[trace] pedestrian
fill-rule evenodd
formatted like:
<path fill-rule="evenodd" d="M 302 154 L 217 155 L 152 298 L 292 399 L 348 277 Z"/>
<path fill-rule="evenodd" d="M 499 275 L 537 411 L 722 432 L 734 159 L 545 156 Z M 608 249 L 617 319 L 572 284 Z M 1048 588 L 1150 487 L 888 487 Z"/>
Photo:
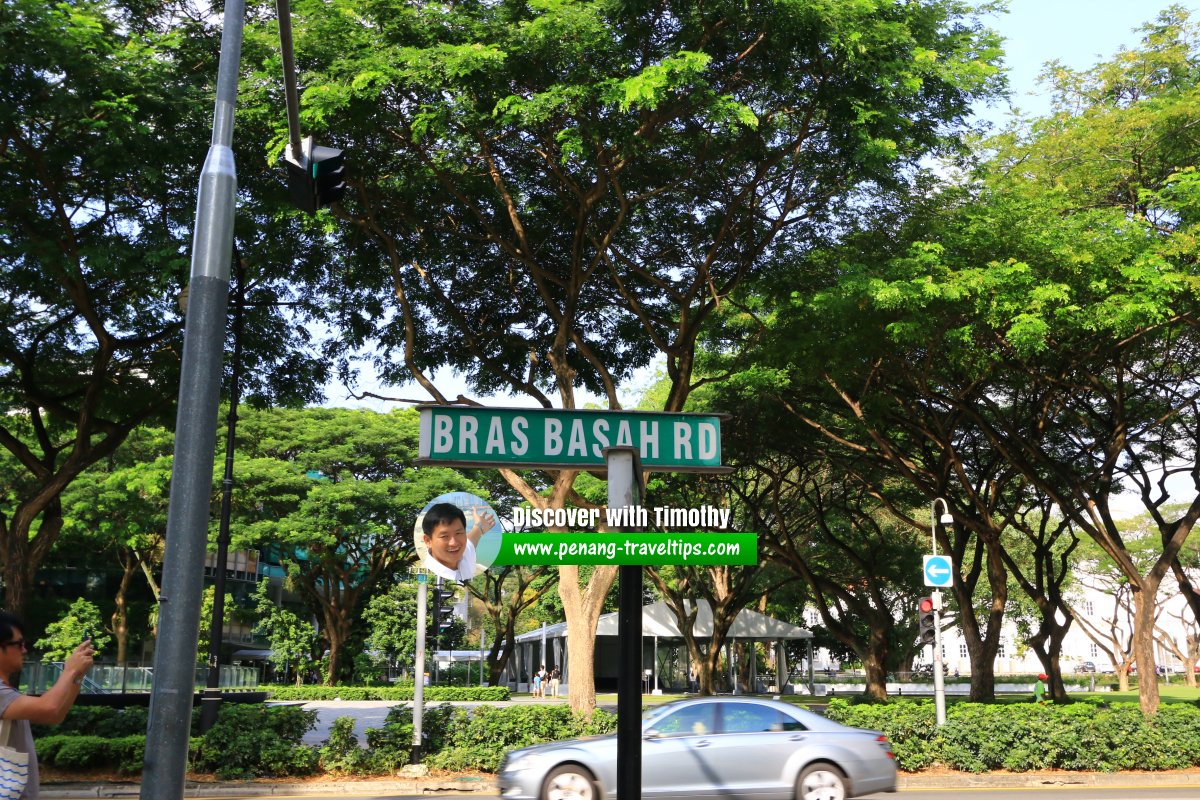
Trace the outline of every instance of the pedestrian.
<path fill-rule="evenodd" d="M 689 667 L 688 680 L 689 693 L 698 693 L 698 682 L 696 674 L 695 667 Z"/>
<path fill-rule="evenodd" d="M 28 776 L 25 788 L 20 797 L 24 800 L 36 800 L 39 796 L 39 777 L 35 748 L 30 726 L 31 722 L 45 725 L 61 723 L 76 701 L 85 675 L 93 664 L 94 650 L 91 638 L 87 638 L 67 657 L 60 675 L 52 687 L 39 696 L 27 696 L 17 691 L 14 677 L 21 671 L 28 646 L 23 622 L 14 615 L 0 611 L 0 717 L 6 725 L 7 741 L 0 743 L 28 756 Z"/>
<path fill-rule="evenodd" d="M 534 696 L 544 698 L 545 696 L 545 686 L 548 674 L 543 663 L 535 673 L 534 682 Z"/>
<path fill-rule="evenodd" d="M 556 698 L 559 696 L 559 692 L 561 679 L 561 673 L 559 667 L 555 666 L 549 673 L 550 695 Z"/>
<path fill-rule="evenodd" d="M 1034 702 L 1044 705 L 1046 704 L 1046 700 L 1045 696 L 1047 687 L 1045 682 L 1048 680 L 1048 675 L 1044 673 L 1040 673 L 1037 677 L 1037 681 L 1034 688 Z"/>

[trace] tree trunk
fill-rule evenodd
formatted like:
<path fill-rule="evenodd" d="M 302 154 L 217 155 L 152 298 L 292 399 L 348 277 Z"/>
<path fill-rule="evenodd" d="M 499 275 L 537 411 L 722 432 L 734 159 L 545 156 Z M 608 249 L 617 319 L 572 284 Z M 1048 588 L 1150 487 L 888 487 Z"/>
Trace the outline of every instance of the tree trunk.
<path fill-rule="evenodd" d="M 568 695 L 571 710 L 590 713 L 595 707 L 595 675 L 594 668 L 596 627 L 603 608 L 604 601 L 617 576 L 617 566 L 597 566 L 584 591 L 579 588 L 579 567 L 574 565 L 561 565 L 559 569 L 559 592 L 566 618 L 569 674 Z"/>
<path fill-rule="evenodd" d="M 39 511 L 30 511 L 35 506 L 23 503 L 8 521 L 8 525 L 0 531 L 4 538 L 4 550 L 5 610 L 23 618 L 28 604 L 36 572 L 62 527 L 61 507 L 57 495 L 51 501 L 35 504 Z M 41 522 L 34 537 L 30 538 L 33 522 L 40 516 Z"/>
<path fill-rule="evenodd" d="M 1134 625 L 1132 647 L 1138 671 L 1139 703 L 1144 714 L 1152 715 L 1157 713 L 1160 700 L 1154 653 L 1154 628 L 1156 604 L 1155 600 L 1160 582 L 1152 578 L 1144 579 L 1140 586 L 1135 585 L 1132 593 L 1134 605 Z"/>
<path fill-rule="evenodd" d="M 885 660 L 872 650 L 863 660 L 863 664 L 866 675 L 865 695 L 874 700 L 882 702 L 887 700 L 887 692 L 886 685 L 887 673 Z"/>
<path fill-rule="evenodd" d="M 111 617 L 112 631 L 116 639 L 117 649 L 117 666 L 124 666 L 126 661 L 128 634 L 128 618 L 127 595 L 133 574 L 138 570 L 137 559 L 127 552 L 123 552 L 121 559 L 123 570 L 122 575 L 115 598 L 115 609 Z"/>

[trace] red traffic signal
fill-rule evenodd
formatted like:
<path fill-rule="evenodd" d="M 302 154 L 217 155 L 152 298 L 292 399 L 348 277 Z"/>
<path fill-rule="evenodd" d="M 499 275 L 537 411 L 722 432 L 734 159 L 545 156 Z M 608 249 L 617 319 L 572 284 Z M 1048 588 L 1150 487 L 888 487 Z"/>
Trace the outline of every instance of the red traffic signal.
<path fill-rule="evenodd" d="M 934 602 L 932 597 L 920 597 L 918 603 L 918 644 L 921 646 L 934 644 L 936 640 L 934 613 Z"/>

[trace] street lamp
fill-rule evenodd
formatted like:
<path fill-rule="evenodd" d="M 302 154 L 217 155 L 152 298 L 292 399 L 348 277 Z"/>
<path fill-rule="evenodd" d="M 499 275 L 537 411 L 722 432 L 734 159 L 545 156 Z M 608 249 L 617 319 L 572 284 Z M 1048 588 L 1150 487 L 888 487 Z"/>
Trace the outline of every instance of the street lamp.
<path fill-rule="evenodd" d="M 933 669 L 936 721 L 937 726 L 945 726 L 946 720 L 945 695 L 940 627 L 940 611 L 942 607 L 942 597 L 940 589 L 934 588 L 931 594 L 933 601 Z M 931 535 L 932 555 L 937 556 L 937 544 L 936 531 L 938 522 L 947 525 L 953 524 L 954 519 L 950 513 L 947 501 L 940 497 L 934 499 L 931 506 Z M 937 514 L 938 503 L 942 504 L 943 512 L 940 518 Z"/>

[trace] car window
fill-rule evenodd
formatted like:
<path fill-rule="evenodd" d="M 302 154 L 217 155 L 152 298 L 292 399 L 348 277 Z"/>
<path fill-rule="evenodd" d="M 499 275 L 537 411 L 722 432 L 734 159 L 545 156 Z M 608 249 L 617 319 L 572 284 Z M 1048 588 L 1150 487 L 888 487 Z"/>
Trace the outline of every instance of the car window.
<path fill-rule="evenodd" d="M 721 731 L 725 733 L 742 733 L 796 731 L 807 730 L 803 724 L 779 710 L 762 705 L 743 703 L 722 703 L 722 724 Z"/>
<path fill-rule="evenodd" d="M 713 704 L 698 704 L 684 707 L 673 713 L 667 715 L 654 724 L 654 729 L 664 736 L 678 736 L 707 735 L 712 733 L 715 729 L 714 723 Z"/>

